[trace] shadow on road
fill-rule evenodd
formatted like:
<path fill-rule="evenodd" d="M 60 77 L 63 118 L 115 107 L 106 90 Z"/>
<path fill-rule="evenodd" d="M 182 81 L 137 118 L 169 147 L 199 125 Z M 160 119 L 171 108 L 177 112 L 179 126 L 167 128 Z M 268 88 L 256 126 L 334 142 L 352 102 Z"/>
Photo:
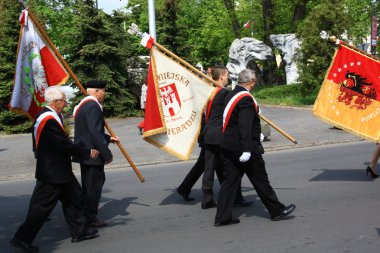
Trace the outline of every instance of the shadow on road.
<path fill-rule="evenodd" d="M 310 179 L 309 181 L 357 181 L 355 182 L 362 181 L 373 181 L 368 177 L 366 177 L 364 169 L 320 169 L 321 173 L 318 175 Z M 318 170 L 314 170 L 312 171 L 316 171 Z"/>

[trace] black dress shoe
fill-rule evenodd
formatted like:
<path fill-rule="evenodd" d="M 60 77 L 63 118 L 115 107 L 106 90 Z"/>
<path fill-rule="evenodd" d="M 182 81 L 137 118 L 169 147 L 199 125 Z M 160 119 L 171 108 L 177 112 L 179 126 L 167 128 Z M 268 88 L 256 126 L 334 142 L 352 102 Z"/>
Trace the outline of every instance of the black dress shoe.
<path fill-rule="evenodd" d="M 289 215 L 295 210 L 296 206 L 293 204 L 290 205 L 284 208 L 282 212 L 278 215 L 271 218 L 273 222 L 274 221 L 277 221 Z"/>
<path fill-rule="evenodd" d="M 178 194 L 182 196 L 185 201 L 193 201 L 194 199 L 195 198 L 189 197 L 189 194 L 182 193 L 182 192 L 177 189 L 178 190 L 176 190 Z"/>
<path fill-rule="evenodd" d="M 216 227 L 229 225 L 236 224 L 240 223 L 240 220 L 236 218 L 237 219 L 231 219 L 227 221 L 216 222 L 215 221 L 214 226 L 216 226 Z"/>
<path fill-rule="evenodd" d="M 39 248 L 35 246 L 30 243 L 25 242 L 20 240 L 16 238 L 14 238 L 10 240 L 10 244 L 15 247 L 23 250 L 29 252 L 38 252 L 39 250 Z"/>
<path fill-rule="evenodd" d="M 247 207 L 252 205 L 254 201 L 247 201 L 243 199 L 242 199 L 238 201 L 235 201 L 234 206 L 237 207 Z"/>
<path fill-rule="evenodd" d="M 213 201 L 209 201 L 211 202 L 203 203 L 201 205 L 201 209 L 206 209 L 213 208 L 217 207 L 217 204 Z"/>
<path fill-rule="evenodd" d="M 89 227 L 91 228 L 87 228 L 83 234 L 83 235 L 77 237 L 73 237 L 71 240 L 72 244 L 73 243 L 81 242 L 85 240 L 89 240 L 95 238 L 99 236 L 98 234 L 98 230 L 95 228 Z"/>

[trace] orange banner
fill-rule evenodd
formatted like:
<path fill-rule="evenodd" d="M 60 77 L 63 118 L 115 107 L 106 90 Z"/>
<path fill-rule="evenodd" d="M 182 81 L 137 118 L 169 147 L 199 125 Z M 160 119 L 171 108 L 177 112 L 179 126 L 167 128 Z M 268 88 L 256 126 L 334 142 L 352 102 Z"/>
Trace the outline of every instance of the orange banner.
<path fill-rule="evenodd" d="M 380 61 L 366 55 L 353 49 L 341 44 L 335 54 L 332 63 L 323 83 L 313 108 L 314 115 L 327 122 L 335 126 L 359 136 L 372 141 L 379 142 L 380 134 Z"/>

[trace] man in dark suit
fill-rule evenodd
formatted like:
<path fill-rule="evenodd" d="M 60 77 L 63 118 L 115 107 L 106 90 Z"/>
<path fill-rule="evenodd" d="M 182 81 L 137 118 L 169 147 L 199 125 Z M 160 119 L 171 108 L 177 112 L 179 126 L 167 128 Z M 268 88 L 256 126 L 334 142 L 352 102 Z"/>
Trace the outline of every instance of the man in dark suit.
<path fill-rule="evenodd" d="M 246 69 L 239 73 L 238 80 L 238 84 L 235 89 L 228 94 L 225 101 L 225 107 L 223 115 L 223 134 L 221 146 L 224 158 L 224 169 L 223 173 L 224 179 L 222 183 L 217 206 L 217 211 L 214 225 L 219 226 L 239 223 L 240 220 L 232 217 L 234 198 L 242 177 L 245 172 L 261 200 L 271 216 L 272 220 L 279 220 L 286 216 L 290 215 L 295 209 L 295 205 L 284 206 L 278 199 L 275 192 L 270 184 L 262 155 L 264 151 L 263 147 L 260 141 L 261 130 L 258 105 L 253 97 L 250 93 L 254 86 L 256 81 L 254 70 Z"/>
<path fill-rule="evenodd" d="M 10 242 L 13 246 L 30 252 L 34 252 L 38 251 L 38 247 L 31 245 L 40 229 L 56 205 L 58 201 L 61 201 L 64 214 L 72 238 L 72 242 L 79 242 L 87 239 L 91 239 L 97 236 L 98 231 L 93 228 L 86 228 L 85 218 L 82 211 L 81 202 L 81 188 L 72 171 L 71 160 L 71 156 L 75 154 L 85 159 L 96 158 L 99 154 L 98 150 L 85 148 L 73 144 L 65 132 L 61 113 L 66 105 L 66 96 L 59 87 L 52 86 L 46 89 L 45 94 L 45 100 L 47 104 L 37 116 L 33 128 L 33 149 L 37 161 L 35 176 L 37 180 L 31 199 L 27 216 L 25 221 L 19 228 Z"/>
<path fill-rule="evenodd" d="M 204 122 L 205 120 L 204 115 L 202 115 L 201 128 L 200 133 L 198 137 L 198 143 L 201 150 L 197 160 L 177 189 L 176 188 L 177 193 L 181 195 L 185 201 L 191 201 L 195 199 L 191 196 L 190 198 L 190 193 L 192 189 L 192 188 L 204 172 L 205 160 L 205 153 L 203 137 Z"/>
<path fill-rule="evenodd" d="M 221 154 L 220 146 L 222 137 L 222 128 L 223 120 L 224 100 L 228 93 L 227 87 L 229 83 L 228 79 L 229 75 L 227 68 L 223 66 L 216 66 L 212 68 L 211 76 L 214 81 L 220 85 L 217 90 L 215 95 L 209 102 L 206 109 L 205 124 L 203 135 L 205 154 L 205 165 L 202 183 L 202 188 L 203 194 L 201 206 L 202 209 L 206 209 L 216 207 L 216 204 L 213 199 L 213 194 L 214 172 L 216 172 L 219 182 L 222 182 L 223 176 L 223 160 Z M 238 188 L 235 205 L 240 206 L 249 206 L 253 202 L 248 202 L 243 199 L 241 192 L 241 187 Z"/>
<path fill-rule="evenodd" d="M 105 179 L 104 165 L 112 162 L 113 156 L 108 146 L 110 142 L 114 142 L 118 141 L 118 137 L 112 137 L 106 134 L 104 129 L 105 123 L 103 116 L 103 109 L 101 104 L 104 103 L 106 82 L 91 80 L 86 85 L 88 95 L 74 108 L 74 122 L 75 126 L 74 137 L 74 143 L 84 147 L 98 149 L 100 153 L 97 159 L 85 159 L 75 156 L 72 161 L 80 163 L 83 201 L 83 210 L 88 222 L 89 226 L 101 227 L 107 224 L 97 218 L 98 208 Z"/>

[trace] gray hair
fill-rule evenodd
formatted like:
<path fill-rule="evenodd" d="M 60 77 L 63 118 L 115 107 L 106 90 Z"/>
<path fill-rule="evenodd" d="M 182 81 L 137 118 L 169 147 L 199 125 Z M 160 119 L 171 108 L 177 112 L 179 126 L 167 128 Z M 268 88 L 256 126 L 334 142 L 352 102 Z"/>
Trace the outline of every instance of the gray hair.
<path fill-rule="evenodd" d="M 244 84 L 250 82 L 251 80 L 255 80 L 256 82 L 256 76 L 254 71 L 250 69 L 245 69 L 241 71 L 238 76 L 238 83 L 240 84 Z"/>
<path fill-rule="evenodd" d="M 45 91 L 44 98 L 45 96 L 45 101 L 47 104 L 51 104 L 54 100 L 62 99 L 63 97 L 64 92 L 62 88 L 59 86 L 49 86 Z"/>

